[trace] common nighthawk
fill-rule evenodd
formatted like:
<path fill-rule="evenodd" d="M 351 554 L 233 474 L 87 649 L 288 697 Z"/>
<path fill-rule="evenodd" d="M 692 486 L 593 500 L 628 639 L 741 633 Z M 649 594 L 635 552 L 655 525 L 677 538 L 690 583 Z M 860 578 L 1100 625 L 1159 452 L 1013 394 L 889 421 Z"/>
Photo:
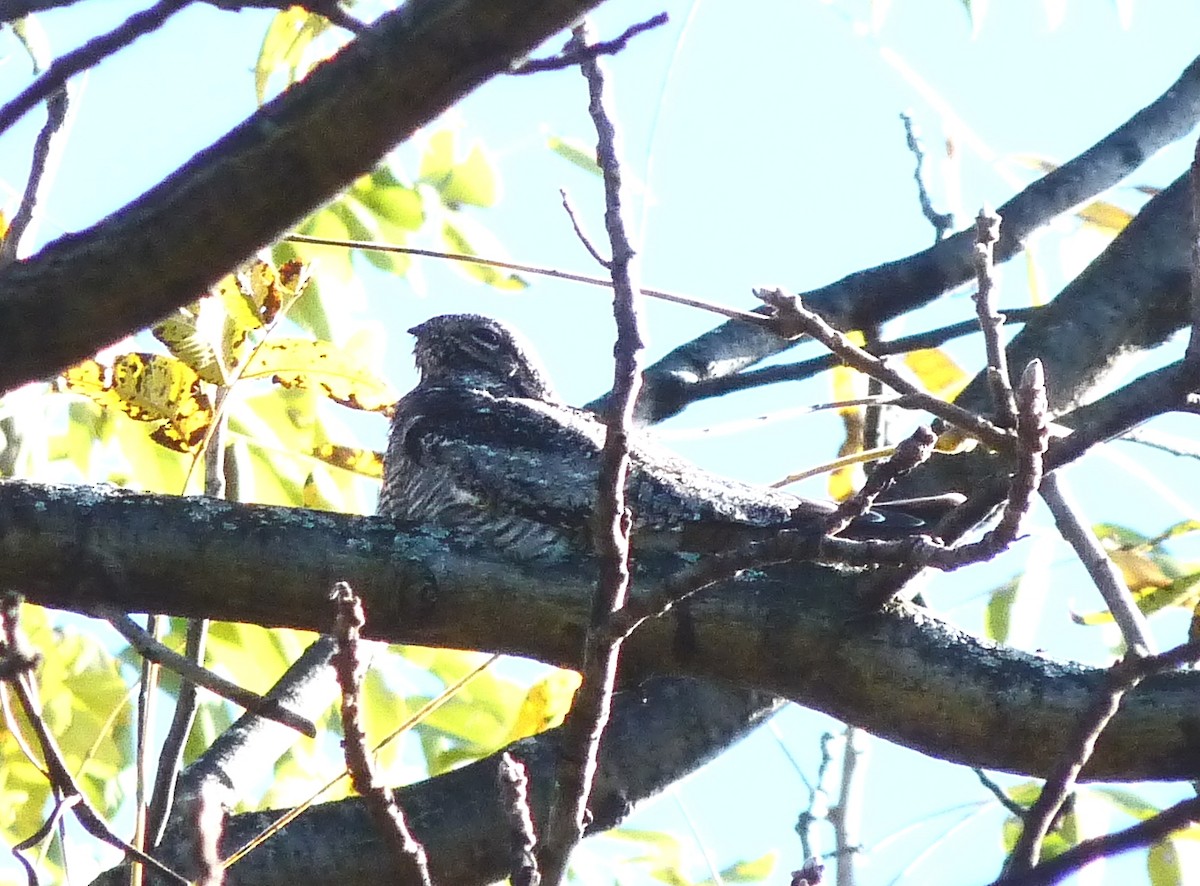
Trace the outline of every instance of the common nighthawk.
<path fill-rule="evenodd" d="M 418 385 L 398 402 L 391 427 L 378 513 L 398 519 L 439 525 L 464 538 L 519 559 L 559 558 L 574 550 L 589 550 L 605 427 L 593 414 L 562 404 L 533 352 L 515 330 L 485 316 L 462 314 L 435 317 L 409 330 L 416 338 L 415 361 L 421 375 Z M 634 551 L 725 549 L 783 528 L 816 528 L 836 507 L 830 502 L 813 500 L 716 476 L 663 449 L 645 434 L 637 434 L 631 450 L 626 500 L 633 516 Z M 925 523 L 906 514 L 886 511 L 865 514 L 846 534 L 862 537 L 903 535 L 921 530 Z"/>

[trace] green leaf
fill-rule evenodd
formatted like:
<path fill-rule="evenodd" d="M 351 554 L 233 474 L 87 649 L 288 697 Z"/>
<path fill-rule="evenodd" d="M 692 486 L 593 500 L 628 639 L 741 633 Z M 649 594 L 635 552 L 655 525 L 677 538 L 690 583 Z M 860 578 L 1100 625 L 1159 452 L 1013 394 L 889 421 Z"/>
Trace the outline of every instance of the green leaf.
<path fill-rule="evenodd" d="M 1177 847 L 1173 839 L 1166 839 L 1153 844 L 1147 852 L 1147 872 L 1149 883 L 1153 886 L 1177 886 L 1185 882 L 1183 874 L 1183 867 Z"/>
<path fill-rule="evenodd" d="M 727 883 L 741 882 L 746 883 L 757 883 L 765 881 L 773 875 L 778 866 L 780 854 L 778 850 L 772 850 L 756 859 L 740 861 L 726 868 L 721 871 L 721 879 Z"/>
<path fill-rule="evenodd" d="M 576 166 L 594 175 L 598 178 L 602 177 L 602 172 L 596 160 L 595 148 L 589 149 L 580 142 L 551 136 L 547 140 L 547 147 L 554 153 Z"/>
<path fill-rule="evenodd" d="M 456 148 L 454 131 L 444 129 L 430 135 L 419 169 L 419 180 L 434 187 L 445 205 L 453 210 L 465 205 L 487 207 L 496 203 L 497 179 L 493 164 L 481 143 L 474 143 L 465 157 L 460 160 Z"/>
<path fill-rule="evenodd" d="M 504 291 L 520 291 L 528 288 L 529 284 L 525 279 L 514 273 L 508 273 L 488 265 L 463 262 L 454 262 L 454 266 L 463 273 L 492 287 Z M 466 219 L 460 219 L 458 223 L 447 220 L 443 226 L 443 238 L 449 250 L 467 255 L 479 255 L 461 225 L 465 223 Z M 489 234 L 480 229 L 473 232 L 476 238 L 482 236 L 490 238 Z M 491 255 L 499 254 L 499 246 Z"/>
<path fill-rule="evenodd" d="M 297 5 L 279 12 L 273 19 L 264 36 L 255 67 L 255 89 L 257 101 L 261 105 L 266 101 L 268 85 L 272 76 L 283 71 L 286 86 L 297 81 L 302 73 L 305 54 L 315 39 L 330 27 L 328 20 Z"/>

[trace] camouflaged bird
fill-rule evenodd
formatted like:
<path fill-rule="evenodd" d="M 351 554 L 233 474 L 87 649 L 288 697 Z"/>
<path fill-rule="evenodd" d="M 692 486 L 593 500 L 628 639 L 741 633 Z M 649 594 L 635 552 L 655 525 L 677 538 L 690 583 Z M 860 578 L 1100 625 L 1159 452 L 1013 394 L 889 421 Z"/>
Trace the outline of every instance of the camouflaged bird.
<path fill-rule="evenodd" d="M 379 513 L 396 519 L 434 524 L 452 530 L 454 538 L 478 544 L 519 559 L 561 558 L 572 551 L 591 550 L 591 519 L 597 500 L 598 472 L 606 428 L 593 414 L 561 404 L 534 353 L 516 331 L 483 315 L 441 315 L 412 328 L 420 383 L 396 405 L 387 449 Z M 678 457 L 639 432 L 632 442 L 626 492 L 633 519 L 634 550 L 712 550 L 732 547 L 786 527 L 818 530 L 835 508 L 831 502 L 813 500 L 720 477 Z M 861 537 L 906 535 L 921 530 L 925 523 L 906 514 L 887 510 L 865 514 L 845 534 Z"/>

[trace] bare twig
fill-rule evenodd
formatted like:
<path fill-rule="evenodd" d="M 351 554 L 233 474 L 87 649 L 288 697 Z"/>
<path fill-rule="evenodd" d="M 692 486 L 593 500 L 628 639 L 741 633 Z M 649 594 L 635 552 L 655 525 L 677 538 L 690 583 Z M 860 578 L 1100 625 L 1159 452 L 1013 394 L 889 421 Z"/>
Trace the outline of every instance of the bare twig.
<path fill-rule="evenodd" d="M 836 738 L 832 733 L 824 732 L 819 743 L 820 757 L 815 782 L 811 783 L 804 777 L 801 769 L 797 765 L 797 771 L 808 788 L 809 800 L 807 807 L 799 813 L 795 827 L 805 859 L 821 854 L 817 848 L 820 842 L 812 834 L 814 824 L 829 820 L 830 800 L 833 794 L 832 782 L 834 777 L 832 745 Z M 790 752 L 784 751 L 791 758 Z"/>
<path fill-rule="evenodd" d="M 1009 375 L 1006 351 L 1001 340 L 1001 331 L 1006 318 L 995 310 L 994 289 L 995 285 L 994 246 L 1000 237 L 1001 218 L 993 212 L 981 208 L 976 220 L 976 237 L 974 255 L 977 283 L 977 291 L 974 298 L 980 328 L 984 338 L 987 360 L 987 380 L 998 422 L 1002 427 L 1012 427 L 1016 418 L 1016 406 Z"/>
<path fill-rule="evenodd" d="M 613 285 L 611 278 L 602 278 L 538 266 L 485 258 L 480 256 L 407 247 L 373 241 L 357 241 L 316 237 L 300 234 L 290 234 L 283 238 L 285 241 L 437 258 L 481 265 L 611 289 Z M 657 289 L 640 288 L 637 292 L 648 297 L 694 308 L 763 327 L 771 327 L 772 320 L 763 314 L 723 306 L 694 297 Z"/>
<path fill-rule="evenodd" d="M 870 735 L 849 724 L 845 731 L 842 749 L 842 766 L 838 801 L 829 816 L 834 826 L 837 867 L 836 886 L 852 886 L 856 881 L 856 857 L 861 851 L 861 823 L 866 760 Z"/>
<path fill-rule="evenodd" d="M 688 387 L 688 403 L 780 382 L 803 380 L 842 364 L 842 360 L 832 354 L 823 354 L 806 360 L 745 371 L 732 375 L 716 376 L 699 380 Z M 876 343 L 865 348 L 870 354 L 880 357 L 937 347 L 952 339 L 979 332 L 978 320 L 970 320 L 891 340 Z M 1015 308 L 1004 311 L 1009 323 L 1024 323 L 1041 308 Z"/>
<path fill-rule="evenodd" d="M 1171 434 L 1148 428 L 1135 428 L 1120 435 L 1119 440 L 1134 443 L 1181 457 L 1195 459 L 1200 459 L 1200 444 L 1195 440 L 1179 435 Z"/>
<path fill-rule="evenodd" d="M 622 175 L 615 126 L 606 105 L 610 102 L 602 69 L 596 56 L 585 56 L 581 68 L 589 86 L 589 110 L 598 134 L 597 155 L 605 186 L 605 225 L 613 254 L 609 267 L 612 277 L 617 338 L 614 354 L 614 383 L 600 465 L 594 538 L 600 572 L 585 641 L 582 682 L 566 721 L 566 738 L 557 771 L 555 797 L 539 860 L 544 880 L 552 886 L 564 881 L 569 853 L 581 837 L 601 739 L 610 714 L 614 681 L 624 634 L 610 629 L 614 616 L 625 609 L 630 581 L 629 541 L 632 520 L 624 495 L 634 408 L 641 383 L 640 355 L 644 347 L 638 324 L 636 296 L 638 290 L 636 256 L 623 215 Z M 568 52 L 588 47 L 587 24 L 575 28 Z"/>
<path fill-rule="evenodd" d="M 1010 875 L 1006 874 L 994 882 L 992 886 L 1049 886 L 1060 881 L 1094 861 L 1158 842 L 1195 822 L 1200 820 L 1200 797 L 1193 797 L 1164 810 L 1158 814 L 1126 829 L 1081 842 L 1068 850 L 1022 874 Z"/>
<path fill-rule="evenodd" d="M 162 838 L 174 801 L 176 777 L 181 767 L 186 746 L 194 721 L 198 700 L 197 692 L 198 684 L 184 677 L 177 693 L 174 711 L 159 755 L 154 784 L 146 814 L 147 845 L 156 846 Z M 208 619 L 187 619 L 184 658 L 202 671 L 209 626 Z M 134 628 L 141 629 L 131 622 Z M 147 634 L 147 639 L 154 642 Z"/>
<path fill-rule="evenodd" d="M 1114 665 L 1107 676 L 1105 691 L 1095 699 L 1072 739 L 1062 760 L 1047 780 L 1038 799 L 1027 813 L 1022 833 L 1013 850 L 1001 881 L 1024 882 L 1023 876 L 1037 865 L 1043 841 L 1062 804 L 1074 786 L 1079 774 L 1090 758 L 1100 734 L 1117 711 L 1124 696 L 1148 676 L 1175 669 L 1200 657 L 1200 644 L 1194 642 L 1182 645 L 1160 655 L 1149 657 L 1130 656 Z"/>
<path fill-rule="evenodd" d="M 851 367 L 879 379 L 893 389 L 909 398 L 912 404 L 929 412 L 956 426 L 998 451 L 1007 452 L 1012 451 L 1014 441 L 1011 434 L 972 412 L 934 397 L 910 382 L 879 359 L 855 345 L 842 333 L 831 326 L 815 313 L 805 308 L 798 298 L 779 289 L 769 290 L 755 290 L 755 295 L 766 304 L 776 310 L 775 318 L 781 335 L 792 337 L 802 334 L 808 334 L 824 345 Z"/>
<path fill-rule="evenodd" d="M 612 55 L 625 49 L 630 39 L 641 33 L 666 24 L 670 20 L 667 12 L 662 12 L 649 19 L 631 26 L 615 39 L 581 46 L 574 40 L 570 41 L 562 53 L 549 58 L 529 60 L 512 69 L 511 74 L 522 75 L 563 69 L 579 65 L 603 55 Z"/>
<path fill-rule="evenodd" d="M 88 833 L 100 840 L 130 855 L 134 860 L 153 869 L 173 881 L 186 885 L 189 881 L 146 853 L 127 843 L 116 835 L 95 809 L 75 781 L 53 737 L 50 733 L 33 698 L 29 674 L 10 682 L 24 713 L 38 740 L 49 779 L 54 789 L 69 798 L 77 798 L 72 807 L 77 820 Z"/>
<path fill-rule="evenodd" d="M 1005 508 L 997 525 L 976 542 L 924 552 L 913 560 L 942 569 L 949 569 L 992 558 L 1016 539 L 1022 519 L 1029 509 L 1032 497 L 1039 487 L 1043 476 L 1043 457 L 1048 446 L 1047 405 L 1045 382 L 1040 361 L 1034 360 L 1029 363 L 1023 372 L 1017 397 L 1017 419 L 1018 463 L 1010 484 Z"/>
<path fill-rule="evenodd" d="M 909 113 L 901 113 L 900 118 L 904 126 L 907 146 L 915 161 L 914 178 L 917 185 L 919 202 L 923 214 L 935 230 L 935 243 L 940 242 L 953 227 L 955 221 L 953 213 L 939 213 L 934 208 L 925 182 L 924 171 L 925 153 L 914 121 Z"/>
<path fill-rule="evenodd" d="M 870 509 L 877 497 L 886 491 L 901 477 L 929 458 L 937 441 L 936 435 L 927 427 L 921 426 L 912 435 L 897 446 L 892 457 L 880 463 L 857 492 L 839 504 L 838 508 L 827 520 L 823 528 L 828 534 L 837 535 Z"/>
<path fill-rule="evenodd" d="M 40 76 L 24 90 L 0 109 L 0 133 L 4 132 L 37 104 L 63 88 L 70 77 L 97 64 L 103 59 L 124 47 L 139 37 L 161 26 L 169 17 L 189 4 L 192 0 L 161 0 L 151 8 L 131 15 L 126 21 L 106 34 L 94 38 L 78 48 L 60 57 Z"/>
<path fill-rule="evenodd" d="M 312 722 L 281 706 L 276 702 L 222 678 L 155 640 L 142 628 L 128 616 L 114 610 L 100 607 L 93 609 L 94 613 L 109 620 L 113 627 L 146 659 L 168 668 L 188 680 L 244 708 L 249 712 L 283 724 L 309 737 L 316 737 L 316 727 Z"/>
<path fill-rule="evenodd" d="M 21 200 L 0 246 L 0 267 L 15 261 L 19 253 L 22 240 L 30 229 L 36 215 L 40 195 L 50 179 L 50 174 L 60 152 L 63 138 L 68 130 L 67 123 L 71 103 L 69 87 L 64 84 L 61 88 L 51 93 L 47 98 L 47 118 L 40 131 L 33 147 L 30 170 Z"/>
<path fill-rule="evenodd" d="M 500 757 L 497 775 L 497 783 L 512 842 L 512 860 L 510 868 L 510 881 L 513 886 L 539 886 L 541 878 L 535 853 L 536 841 L 528 795 L 528 772 L 522 762 L 506 751 Z"/>
<path fill-rule="evenodd" d="M 1191 207 L 1191 236 L 1192 240 L 1191 259 L 1191 310 L 1192 330 L 1184 360 L 1185 371 L 1194 382 L 1200 382 L 1200 142 L 1198 140 L 1190 173 Z"/>
<path fill-rule="evenodd" d="M 198 704 L 197 684 L 184 677 L 178 690 L 170 724 L 159 755 L 154 785 L 146 816 L 147 844 L 153 846 L 161 841 L 174 803 L 176 776 L 181 768 L 187 740 L 191 732 Z M 228 385 L 217 385 L 213 400 L 213 421 L 204 442 L 205 494 L 212 498 L 226 499 L 225 464 L 225 441 L 229 422 L 224 406 L 231 389 Z M 203 667 L 209 624 L 208 619 L 187 619 L 184 657 L 199 667 Z M 212 804 L 202 804 L 197 807 L 197 822 L 207 828 L 218 827 L 211 820 Z M 207 849 L 198 844 L 199 867 L 215 875 Z M 181 491 L 186 492 L 187 478 Z"/>
<path fill-rule="evenodd" d="M 568 194 L 565 189 L 560 189 L 562 205 L 570 220 L 577 237 L 594 260 L 603 267 L 608 268 L 612 265 L 610 260 L 603 257 L 587 235 L 571 204 Z"/>
<path fill-rule="evenodd" d="M 802 560 L 845 566 L 902 566 L 911 569 L 927 567 L 948 571 L 991 558 L 1013 542 L 1042 478 L 1042 461 L 1047 442 L 1045 385 L 1039 361 L 1033 361 L 1024 371 L 1018 397 L 1018 466 L 1011 480 L 1005 510 L 998 525 L 977 542 L 948 546 L 924 536 L 893 540 L 854 540 L 802 531 L 785 530 L 770 539 L 708 556 L 662 583 L 653 595 L 630 603 L 618 619 L 620 628 L 629 634 L 648 618 L 661 616 L 685 598 L 746 570 L 773 564 Z M 921 434 L 911 443 L 917 452 L 923 448 Z M 886 584 L 888 597 L 892 592 L 890 582 Z"/>
<path fill-rule="evenodd" d="M 1080 510 L 1057 472 L 1050 472 L 1042 481 L 1041 496 L 1051 510 L 1061 535 L 1072 547 L 1087 570 L 1113 616 L 1130 654 L 1141 656 L 1155 652 L 1156 648 L 1145 616 L 1137 606 L 1120 572 L 1080 515 Z"/>
<path fill-rule="evenodd" d="M 332 661 L 341 691 L 341 707 L 344 754 L 353 785 L 364 800 L 376 829 L 389 848 L 400 879 L 413 879 L 425 886 L 432 886 L 424 847 L 413 837 L 391 788 L 380 783 L 375 773 L 360 716 L 361 682 L 365 666 L 359 654 L 360 632 L 366 622 L 361 601 L 346 582 L 337 582 L 330 596 L 336 608 L 335 629 L 338 645 Z"/>
<path fill-rule="evenodd" d="M 1027 809 L 1012 799 L 1005 790 L 982 770 L 974 767 L 973 771 L 984 788 L 989 791 L 1004 808 L 1019 819 L 1024 819 Z"/>

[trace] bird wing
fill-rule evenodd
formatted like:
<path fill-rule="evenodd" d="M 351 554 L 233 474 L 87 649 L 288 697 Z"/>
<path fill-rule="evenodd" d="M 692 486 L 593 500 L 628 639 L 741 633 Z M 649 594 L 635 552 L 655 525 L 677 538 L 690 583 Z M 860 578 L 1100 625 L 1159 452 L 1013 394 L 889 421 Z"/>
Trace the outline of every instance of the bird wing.
<path fill-rule="evenodd" d="M 586 412 L 559 405 L 519 398 L 497 398 L 480 391 L 444 388 L 426 391 L 406 407 L 410 415 L 402 442 L 407 456 L 426 470 L 439 468 L 493 513 L 514 515 L 567 529 L 585 529 L 595 508 L 605 426 Z M 637 530 L 671 530 L 697 524 L 760 527 L 792 525 L 797 517 L 826 515 L 833 507 L 825 502 L 812 502 L 784 493 L 718 477 L 664 450 L 639 433 L 631 447 L 627 497 Z"/>

